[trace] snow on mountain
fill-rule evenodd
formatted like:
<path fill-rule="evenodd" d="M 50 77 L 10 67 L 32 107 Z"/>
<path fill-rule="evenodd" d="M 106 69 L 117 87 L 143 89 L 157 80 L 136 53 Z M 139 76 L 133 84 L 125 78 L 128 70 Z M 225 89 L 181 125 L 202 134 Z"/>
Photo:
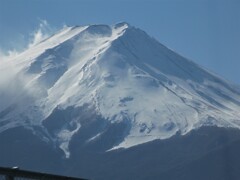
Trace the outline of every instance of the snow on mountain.
<path fill-rule="evenodd" d="M 0 84 L 0 97 L 1 101 L 0 106 L 0 132 L 18 126 L 43 126 L 42 123 L 57 109 L 65 110 L 69 107 L 88 107 L 111 124 L 126 122 L 129 130 L 122 134 L 122 139 L 109 149 L 126 148 L 157 139 L 166 139 L 177 133 L 184 135 L 194 129 L 204 126 L 235 127 L 240 128 L 240 93 L 239 89 L 189 60 L 177 54 L 150 37 L 143 31 L 126 23 L 120 23 L 114 26 L 98 25 L 68 27 L 49 38 L 32 47 L 10 61 L 1 64 L 0 70 L 14 74 L 10 82 Z M 58 143 L 59 147 L 63 149 L 68 158 L 70 154 L 68 145 L 75 133 L 81 130 L 82 125 L 79 117 L 69 119 L 69 123 L 75 124 L 74 128 L 61 127 L 53 137 Z M 85 140 L 89 142 L 101 137 L 104 132 L 100 132 Z"/>

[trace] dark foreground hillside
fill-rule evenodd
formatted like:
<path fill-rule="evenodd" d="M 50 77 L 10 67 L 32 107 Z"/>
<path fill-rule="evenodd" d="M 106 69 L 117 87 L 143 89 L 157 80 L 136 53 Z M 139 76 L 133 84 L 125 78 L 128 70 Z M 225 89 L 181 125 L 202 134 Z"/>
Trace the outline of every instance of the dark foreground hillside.
<path fill-rule="evenodd" d="M 112 151 L 105 153 L 102 151 L 98 151 L 100 144 L 98 143 L 89 146 L 79 145 L 76 143 L 78 136 L 75 137 L 71 145 L 72 153 L 69 159 L 64 158 L 64 153 L 59 149 L 55 148 L 51 142 L 42 141 L 37 134 L 33 135 L 31 130 L 20 128 L 11 129 L 0 134 L 0 141 L 1 145 L 0 152 L 0 166 L 18 166 L 23 169 L 30 170 L 53 173 L 63 175 L 77 176 L 92 179 L 147 179 L 189 180 L 211 180 L 215 179 L 220 180 L 236 180 L 240 179 L 240 131 L 233 129 L 227 129 L 212 127 L 205 127 L 198 130 L 193 131 L 189 134 L 185 136 L 176 135 L 172 138 L 165 140 L 158 140 L 127 149 Z"/>

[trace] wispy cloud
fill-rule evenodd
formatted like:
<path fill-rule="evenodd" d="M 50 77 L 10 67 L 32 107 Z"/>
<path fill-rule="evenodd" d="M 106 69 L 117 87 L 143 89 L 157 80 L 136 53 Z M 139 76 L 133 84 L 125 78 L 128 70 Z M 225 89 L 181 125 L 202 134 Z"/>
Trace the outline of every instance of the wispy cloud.
<path fill-rule="evenodd" d="M 39 22 L 39 24 L 36 29 L 35 29 L 28 35 L 26 36 L 29 36 L 25 38 L 25 42 L 22 41 L 23 38 L 21 38 L 21 42 L 13 42 L 17 45 L 16 46 L 14 49 L 4 50 L 0 48 L 0 62 L 3 61 L 9 60 L 13 58 L 23 51 L 35 45 L 48 37 L 56 31 L 57 29 L 50 25 L 47 20 L 44 20 L 40 19 Z"/>
<path fill-rule="evenodd" d="M 6 61 L 14 57 L 19 54 L 19 52 L 15 50 L 11 50 L 7 51 L 7 52 L 0 49 L 0 64 L 2 61 Z"/>
<path fill-rule="evenodd" d="M 18 71 L 18 67 L 17 67 L 12 64 L 13 62 L 13 58 L 20 54 L 23 51 L 35 45 L 51 35 L 56 29 L 49 25 L 49 23 L 45 20 L 40 20 L 38 25 L 37 28 L 30 33 L 26 39 L 28 39 L 27 41 L 23 42 L 14 42 L 16 43 L 16 49 L 11 49 L 9 50 L 4 50 L 0 48 L 0 97 L 1 101 L 0 106 L 0 111 L 4 108 L 8 107 L 10 104 L 15 103 L 19 103 L 20 99 L 29 97 L 34 95 L 34 92 L 29 92 L 31 91 L 27 88 L 26 87 L 27 82 L 28 84 L 29 79 Z M 15 50 L 18 49 L 22 49 L 20 50 Z M 19 48 L 19 44 L 21 47 Z"/>
<path fill-rule="evenodd" d="M 31 38 L 29 43 L 28 46 L 28 47 L 32 47 L 33 46 L 50 36 L 53 32 L 55 28 L 51 27 L 47 21 L 45 20 L 40 20 L 39 27 L 31 34 Z"/>

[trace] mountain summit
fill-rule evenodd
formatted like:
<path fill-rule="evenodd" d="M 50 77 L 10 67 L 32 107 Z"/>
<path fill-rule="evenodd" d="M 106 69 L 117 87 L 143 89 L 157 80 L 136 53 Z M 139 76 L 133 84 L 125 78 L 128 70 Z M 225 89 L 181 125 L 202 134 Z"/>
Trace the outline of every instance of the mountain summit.
<path fill-rule="evenodd" d="M 189 60 L 183 57 L 161 44 L 141 30 L 126 23 L 120 23 L 112 26 L 104 25 L 97 25 L 66 27 L 59 32 L 32 47 L 8 62 L 4 62 L 0 67 L 0 71 L 11 73 L 7 82 L 1 84 L 0 93 L 0 134 L 15 127 L 23 127 L 31 130 L 39 137 L 45 141 L 50 142 L 63 150 L 68 159 L 71 155 L 71 150 L 76 143 L 86 147 L 98 147 L 102 152 L 111 151 L 120 148 L 127 148 L 158 139 L 167 139 L 176 134 L 184 135 L 193 130 L 205 126 L 240 128 L 240 91 L 231 84 Z"/>

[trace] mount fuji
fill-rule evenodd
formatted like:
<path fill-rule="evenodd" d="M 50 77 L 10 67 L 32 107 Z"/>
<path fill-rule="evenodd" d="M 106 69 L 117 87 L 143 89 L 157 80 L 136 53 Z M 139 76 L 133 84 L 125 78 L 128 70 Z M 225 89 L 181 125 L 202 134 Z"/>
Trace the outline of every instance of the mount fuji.
<path fill-rule="evenodd" d="M 0 165 L 8 166 L 19 165 L 24 168 L 81 176 L 94 179 L 148 179 L 161 177 L 165 179 L 180 179 L 180 175 L 172 172 L 186 172 L 190 169 L 206 163 L 210 159 L 216 156 L 223 151 L 235 149 L 229 147 L 240 144 L 240 88 L 176 53 L 145 33 L 145 32 L 126 23 L 120 23 L 112 26 L 104 25 L 95 25 L 66 27 L 50 37 L 31 47 L 14 58 L 0 62 L 0 141 L 3 147 L 0 151 Z M 240 176 L 237 171 L 217 176 L 218 169 L 211 171 L 217 179 L 233 179 Z M 189 179 L 193 178 L 194 169 L 181 179 Z M 127 159 L 131 161 L 132 165 L 126 169 Z M 149 163 L 153 167 L 146 170 Z M 144 169 L 148 172 L 135 172 Z M 240 166 L 239 162 L 233 169 Z M 161 161 L 165 163 L 160 168 Z M 104 162 L 106 167 L 100 166 Z"/>

